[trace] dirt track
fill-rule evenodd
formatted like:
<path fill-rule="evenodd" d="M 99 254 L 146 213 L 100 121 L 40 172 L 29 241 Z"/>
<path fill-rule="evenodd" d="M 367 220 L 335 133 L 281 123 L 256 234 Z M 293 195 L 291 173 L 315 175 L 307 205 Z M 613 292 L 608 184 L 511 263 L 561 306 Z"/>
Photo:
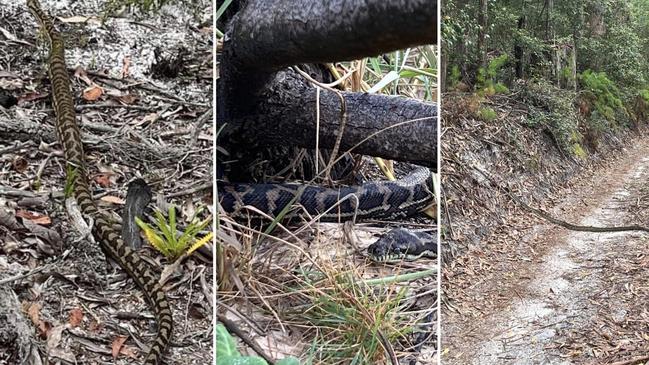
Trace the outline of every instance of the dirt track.
<path fill-rule="evenodd" d="M 649 259 L 646 255 L 649 235 L 641 232 L 627 232 L 606 234 L 573 232 L 530 218 L 519 220 L 520 226 L 507 229 L 523 231 L 523 238 L 515 242 L 488 244 L 475 254 L 484 256 L 477 271 L 487 267 L 476 282 L 457 296 L 449 295 L 457 301 L 443 315 L 442 363 L 454 364 L 605 364 L 649 354 L 649 316 L 647 274 Z M 639 142 L 613 163 L 575 184 L 550 212 L 561 219 L 584 225 L 612 226 L 632 223 L 647 224 L 647 181 L 649 177 L 649 142 Z M 454 290 L 452 282 L 448 291 Z"/>

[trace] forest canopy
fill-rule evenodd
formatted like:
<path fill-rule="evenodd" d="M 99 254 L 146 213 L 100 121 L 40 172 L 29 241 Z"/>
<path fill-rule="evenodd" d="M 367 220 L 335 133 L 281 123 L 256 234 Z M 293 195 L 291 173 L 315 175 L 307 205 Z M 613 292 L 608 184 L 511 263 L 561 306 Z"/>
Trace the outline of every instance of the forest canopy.
<path fill-rule="evenodd" d="M 571 67 L 562 56 L 571 57 L 572 49 L 576 55 L 576 70 L 578 74 L 588 69 L 598 72 L 604 72 L 611 80 L 628 88 L 644 88 L 649 80 L 649 65 L 646 61 L 649 56 L 649 0 L 571 1 L 546 0 L 542 1 L 493 1 L 481 0 L 473 1 L 449 0 L 444 3 L 443 30 L 444 52 L 448 57 L 448 74 L 455 68 L 465 82 L 474 83 L 480 67 L 486 67 L 488 60 L 505 54 L 511 67 L 503 70 L 505 79 L 539 77 L 557 79 L 569 76 L 564 69 Z M 516 74 L 516 63 L 520 63 L 520 73 Z"/>
<path fill-rule="evenodd" d="M 526 125 L 549 131 L 560 150 L 575 158 L 584 158 L 588 151 L 597 150 L 601 137 L 623 128 L 636 128 L 648 120 L 649 110 L 649 0 L 564 1 L 550 0 L 535 1 L 523 0 L 449 0 L 444 2 L 442 21 L 442 58 L 440 67 L 443 91 L 471 92 L 469 112 L 477 119 L 494 121 L 500 116 L 484 102 L 494 96 L 500 95 L 526 105 Z"/>

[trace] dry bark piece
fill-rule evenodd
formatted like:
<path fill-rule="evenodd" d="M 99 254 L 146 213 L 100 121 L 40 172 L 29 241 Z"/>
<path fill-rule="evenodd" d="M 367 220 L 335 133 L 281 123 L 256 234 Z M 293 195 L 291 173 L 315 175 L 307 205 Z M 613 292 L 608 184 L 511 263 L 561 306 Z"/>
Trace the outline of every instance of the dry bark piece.
<path fill-rule="evenodd" d="M 79 326 L 81 323 L 83 319 L 84 315 L 83 311 L 80 308 L 76 307 L 70 311 L 69 317 L 69 321 L 68 322 L 70 326 L 75 327 Z"/>

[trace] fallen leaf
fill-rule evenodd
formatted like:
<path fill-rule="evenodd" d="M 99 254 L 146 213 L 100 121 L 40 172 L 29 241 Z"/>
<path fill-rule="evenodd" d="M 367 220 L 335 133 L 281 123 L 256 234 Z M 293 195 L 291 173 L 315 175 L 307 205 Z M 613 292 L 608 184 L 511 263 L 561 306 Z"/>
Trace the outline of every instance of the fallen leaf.
<path fill-rule="evenodd" d="M 127 336 L 122 336 L 120 335 L 115 338 L 112 343 L 112 355 L 114 359 L 118 359 L 117 358 L 123 345 L 127 338 Z"/>
<path fill-rule="evenodd" d="M 65 23 L 70 23 L 68 24 L 77 23 L 83 23 L 87 22 L 90 18 L 91 17 L 83 16 L 73 16 L 69 17 L 58 17 L 59 20 Z"/>
<path fill-rule="evenodd" d="M 21 156 L 16 156 L 12 161 L 12 166 L 15 171 L 19 173 L 23 173 L 27 169 L 28 165 L 28 161 L 24 158 Z"/>
<path fill-rule="evenodd" d="M 37 224 L 32 221 L 28 219 L 23 219 L 23 224 L 26 229 L 30 232 L 32 237 L 27 237 L 24 239 L 26 243 L 34 244 L 38 246 L 39 249 L 48 254 L 53 254 L 53 246 L 59 247 L 62 242 L 60 235 L 58 234 L 56 230 Z M 49 244 L 46 244 L 40 239 L 46 240 Z M 33 242 L 29 239 L 32 239 L 37 242 Z"/>
<path fill-rule="evenodd" d="M 55 349 L 49 349 L 48 354 L 49 357 L 60 359 L 67 363 L 74 364 L 80 363 L 79 362 L 72 353 L 68 352 L 71 350 L 67 349 L 53 348 Z M 52 363 L 51 360 L 50 363 Z"/>
<path fill-rule="evenodd" d="M 102 20 L 97 16 L 73 16 L 69 17 L 56 17 L 63 22 L 70 24 L 77 23 L 82 23 L 90 25 L 100 25 L 102 24 Z"/>
<path fill-rule="evenodd" d="M 106 188 L 111 186 L 110 175 L 112 174 L 105 173 L 102 173 L 95 175 L 94 180 L 96 183 L 102 187 Z"/>
<path fill-rule="evenodd" d="M 76 307 L 77 308 L 73 308 L 70 312 L 69 319 L 69 323 L 73 328 L 79 326 L 82 321 L 84 316 L 83 312 L 80 308 Z"/>
<path fill-rule="evenodd" d="M 11 72 L 3 70 L 0 70 L 0 78 L 10 77 L 11 78 L 19 78 L 20 76 L 18 74 Z"/>
<path fill-rule="evenodd" d="M 52 327 L 50 323 L 45 321 L 40 320 L 40 316 L 41 304 L 35 302 L 30 304 L 27 310 L 27 314 L 39 331 L 39 335 L 43 338 L 47 338 L 48 334 Z"/>
<path fill-rule="evenodd" d="M 50 95 L 46 93 L 44 94 L 36 92 L 32 92 L 18 97 L 19 101 L 19 103 L 33 101 L 47 98 Z"/>
<path fill-rule="evenodd" d="M 66 329 L 66 325 L 60 325 L 58 326 L 52 327 L 48 333 L 47 338 L 46 345 L 47 343 L 47 349 L 53 349 L 58 347 L 60 343 L 62 336 L 62 332 Z"/>
<path fill-rule="evenodd" d="M 149 113 L 151 114 L 147 114 L 142 120 L 138 122 L 134 122 L 133 124 L 140 126 L 147 123 L 154 122 L 159 119 L 159 115 L 156 113 Z"/>
<path fill-rule="evenodd" d="M 89 86 L 93 86 L 94 82 L 89 78 L 86 71 L 81 67 L 79 66 L 75 68 L 75 71 L 74 76 L 82 80 Z"/>
<path fill-rule="evenodd" d="M 16 219 L 15 212 L 13 209 L 6 207 L 0 207 L 0 226 L 3 226 L 15 231 L 22 229 L 23 225 L 19 223 Z"/>
<path fill-rule="evenodd" d="M 137 356 L 136 352 L 132 347 L 128 346 L 123 346 L 120 351 L 120 354 L 124 355 L 131 358 L 136 358 Z"/>
<path fill-rule="evenodd" d="M 119 197 L 107 195 L 100 198 L 101 201 L 103 201 L 114 204 L 123 205 L 125 204 L 125 201 Z"/>
<path fill-rule="evenodd" d="M 51 224 L 51 219 L 49 216 L 29 211 L 22 209 L 18 209 L 16 212 L 16 216 L 25 219 L 27 219 L 34 223 L 41 225 L 47 225 Z"/>
<path fill-rule="evenodd" d="M 10 255 L 17 250 L 20 246 L 19 242 L 15 240 L 10 240 L 8 238 L 0 248 L 6 255 Z"/>
<path fill-rule="evenodd" d="M 103 328 L 103 325 L 95 319 L 93 319 L 88 327 L 88 329 L 92 332 L 97 332 Z"/>
<path fill-rule="evenodd" d="M 123 60 L 123 65 L 121 73 L 121 77 L 123 78 L 127 78 L 129 73 L 130 61 L 130 56 L 125 56 Z"/>
<path fill-rule="evenodd" d="M 11 91 L 14 90 L 18 90 L 23 88 L 23 83 L 21 79 L 0 79 L 0 88 Z"/>
<path fill-rule="evenodd" d="M 131 105 L 135 103 L 138 99 L 138 96 L 133 94 L 129 94 L 131 93 L 123 95 L 116 97 L 116 98 L 119 102 L 125 105 Z"/>
<path fill-rule="evenodd" d="M 97 85 L 93 85 L 85 89 L 82 96 L 85 100 L 90 101 L 95 101 L 97 100 L 103 95 L 104 91 L 101 87 Z"/>
<path fill-rule="evenodd" d="M 40 314 L 41 306 L 38 302 L 34 302 L 29 305 L 29 306 L 27 310 L 27 313 L 30 319 L 32 320 L 33 324 L 37 325 L 40 321 Z"/>
<path fill-rule="evenodd" d="M 202 319 L 206 318 L 206 316 L 205 312 L 200 306 L 196 304 L 192 304 L 189 308 L 188 313 L 192 318 L 197 319 Z"/>

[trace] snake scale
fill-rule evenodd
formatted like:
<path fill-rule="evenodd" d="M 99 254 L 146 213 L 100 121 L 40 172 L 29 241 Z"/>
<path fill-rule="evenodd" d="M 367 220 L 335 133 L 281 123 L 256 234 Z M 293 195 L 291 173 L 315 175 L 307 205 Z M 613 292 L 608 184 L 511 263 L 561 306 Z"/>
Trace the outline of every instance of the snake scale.
<path fill-rule="evenodd" d="M 248 184 L 219 182 L 218 186 L 220 202 L 225 211 L 236 217 L 243 217 L 250 212 L 243 207 L 250 206 L 276 217 L 289 204 L 299 205 L 311 216 L 320 215 L 320 221 L 335 222 L 356 219 L 397 219 L 411 216 L 425 209 L 434 199 L 431 191 L 432 175 L 427 168 L 419 168 L 402 179 L 393 181 L 368 182 L 361 185 L 337 188 L 329 188 L 318 186 L 287 183 L 279 184 Z M 289 213 L 286 218 L 296 215 Z"/>
<path fill-rule="evenodd" d="M 100 213 L 91 195 L 85 164 L 83 147 L 80 136 L 80 130 L 77 124 L 70 82 L 64 56 L 64 43 L 61 35 L 55 28 L 51 19 L 41 8 L 38 0 L 27 0 L 27 5 L 48 39 L 50 47 L 49 62 L 49 75 L 52 88 L 52 96 L 56 119 L 56 128 L 59 140 L 63 147 L 66 164 L 67 179 L 72 185 L 72 189 L 82 213 L 94 220 L 93 231 L 104 252 L 121 266 L 142 290 L 155 315 L 157 323 L 157 334 L 144 361 L 145 365 L 160 365 L 162 356 L 170 341 L 173 323 L 171 309 L 165 295 L 154 274 L 143 259 L 122 240 L 109 219 Z"/>
<path fill-rule="evenodd" d="M 356 219 L 396 219 L 414 216 L 432 204 L 434 197 L 432 190 L 433 175 L 427 168 L 418 168 L 402 179 L 391 181 L 367 182 L 361 185 L 337 188 L 329 188 L 318 186 L 288 183 L 278 184 L 263 184 L 227 183 L 219 181 L 217 185 L 220 203 L 224 211 L 235 218 L 245 219 L 249 216 L 255 217 L 255 212 L 250 207 L 273 217 L 279 216 L 287 205 L 301 206 L 301 209 L 288 212 L 283 218 L 290 219 L 305 213 L 311 216 L 318 216 L 323 222 L 341 222 Z M 384 262 L 405 259 L 414 259 L 424 256 L 435 256 L 437 241 L 429 234 L 409 233 L 401 228 L 389 232 L 369 247 L 368 254 L 373 260 Z"/>

